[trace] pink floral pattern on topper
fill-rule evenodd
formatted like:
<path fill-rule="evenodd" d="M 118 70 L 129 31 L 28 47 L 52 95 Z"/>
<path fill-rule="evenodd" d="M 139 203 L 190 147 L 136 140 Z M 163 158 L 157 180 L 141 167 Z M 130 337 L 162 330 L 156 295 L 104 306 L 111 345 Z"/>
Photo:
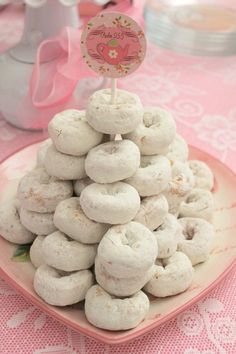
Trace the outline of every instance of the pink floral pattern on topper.
<path fill-rule="evenodd" d="M 132 18 L 120 13 L 102 13 L 89 21 L 81 36 L 81 49 L 84 60 L 91 69 L 103 76 L 115 78 L 126 76 L 136 70 L 140 65 L 144 59 L 146 51 L 146 40 L 145 35 L 142 29 Z"/>

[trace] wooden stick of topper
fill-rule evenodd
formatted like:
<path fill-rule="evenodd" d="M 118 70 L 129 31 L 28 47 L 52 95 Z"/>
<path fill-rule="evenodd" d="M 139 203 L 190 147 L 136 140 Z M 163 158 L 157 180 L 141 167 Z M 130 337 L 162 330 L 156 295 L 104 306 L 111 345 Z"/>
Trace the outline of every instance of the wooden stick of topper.
<path fill-rule="evenodd" d="M 117 80 L 116 78 L 112 78 L 111 81 L 111 104 L 114 105 L 116 101 L 116 97 L 117 85 Z"/>
<path fill-rule="evenodd" d="M 111 103 L 113 106 L 116 102 L 117 80 L 116 78 L 112 78 L 111 81 Z M 110 141 L 115 141 L 116 137 L 116 134 L 112 135 L 110 135 Z"/>
<path fill-rule="evenodd" d="M 137 69 L 145 58 L 146 50 L 146 40 L 144 32 L 138 23 L 128 16 L 122 13 L 108 12 L 104 12 L 91 19 L 83 30 L 81 38 L 81 49 L 82 55 L 86 63 L 89 67 L 100 75 L 111 78 L 111 97 L 110 104 L 115 104 L 117 97 L 117 79 L 129 75 Z M 112 141 L 116 136 L 111 136 Z"/>

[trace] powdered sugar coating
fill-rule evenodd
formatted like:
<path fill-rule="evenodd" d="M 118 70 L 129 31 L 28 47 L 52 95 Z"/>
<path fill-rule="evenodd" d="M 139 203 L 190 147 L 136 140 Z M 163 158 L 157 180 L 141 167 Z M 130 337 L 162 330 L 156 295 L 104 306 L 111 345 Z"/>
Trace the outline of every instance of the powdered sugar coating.
<path fill-rule="evenodd" d="M 97 91 L 91 96 L 87 108 L 86 113 L 86 117 L 90 125 L 97 131 L 108 134 L 124 134 L 128 133 L 132 131 L 141 123 L 143 114 L 143 107 L 139 98 L 136 94 L 123 90 L 116 89 L 116 100 L 114 104 L 111 104 L 111 89 L 102 89 L 104 90 Z"/>
<path fill-rule="evenodd" d="M 111 330 L 125 330 L 133 328 L 137 326 L 146 316 L 148 312 L 149 308 L 149 301 L 147 296 L 141 291 L 138 292 L 131 297 L 125 298 L 120 299 L 110 295 L 98 285 L 95 285 L 89 289 L 86 295 L 85 302 L 85 313 L 87 318 L 90 323 L 99 328 Z"/>
<path fill-rule="evenodd" d="M 139 148 L 142 155 L 150 155 L 163 154 L 167 153 L 169 145 L 173 142 L 176 132 L 176 125 L 171 113 L 159 107 L 145 107 L 143 117 L 142 123 L 133 131 L 125 136 L 125 138 L 132 140 Z"/>
<path fill-rule="evenodd" d="M 57 150 L 61 152 L 61 153 L 78 156 L 82 156 L 86 154 L 92 148 L 97 145 L 101 142 L 103 138 L 103 134 L 96 131 L 88 124 L 86 117 L 86 112 L 73 109 L 69 109 L 56 114 L 50 122 L 48 126 L 49 134 Z"/>

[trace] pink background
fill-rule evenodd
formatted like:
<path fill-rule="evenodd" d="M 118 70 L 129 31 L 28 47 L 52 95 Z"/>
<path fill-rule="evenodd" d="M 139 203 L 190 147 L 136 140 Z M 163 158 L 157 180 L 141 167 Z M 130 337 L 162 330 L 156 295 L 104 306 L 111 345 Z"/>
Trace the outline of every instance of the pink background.
<path fill-rule="evenodd" d="M 0 279 L 0 353 L 34 354 L 45 353 L 70 354 L 78 353 L 83 354 L 171 354 L 222 354 L 235 353 L 236 327 L 236 275 L 234 271 L 214 290 L 205 298 L 170 322 L 138 340 L 128 344 L 115 347 L 101 344 L 72 331 L 56 322 L 27 302 L 4 282 Z M 186 56 L 159 49 L 153 45 L 149 45 L 146 59 L 137 72 L 119 81 L 119 86 L 139 93 L 144 104 L 156 104 L 172 110 L 175 116 L 179 131 L 186 139 L 190 143 L 212 154 L 236 171 L 236 57 L 220 58 L 201 58 Z M 4 120 L 0 118 L 0 161 L 22 147 L 41 138 L 43 133 L 32 133 L 21 131 L 8 125 Z M 0 52 L 15 43 L 19 38 L 22 28 L 22 13 L 19 9 L 12 12 L 10 8 L 0 13 Z"/>

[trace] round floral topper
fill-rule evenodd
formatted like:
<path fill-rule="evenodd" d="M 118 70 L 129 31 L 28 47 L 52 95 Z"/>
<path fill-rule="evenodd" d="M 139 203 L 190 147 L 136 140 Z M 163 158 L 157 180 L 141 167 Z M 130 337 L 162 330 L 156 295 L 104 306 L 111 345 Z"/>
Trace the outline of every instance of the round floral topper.
<path fill-rule="evenodd" d="M 121 13 L 102 13 L 89 21 L 81 36 L 81 48 L 83 57 L 88 66 L 93 70 L 101 75 L 109 77 L 116 78 L 128 75 L 138 68 L 144 59 L 146 51 L 146 40 L 144 32 L 138 24 L 131 18 Z"/>

